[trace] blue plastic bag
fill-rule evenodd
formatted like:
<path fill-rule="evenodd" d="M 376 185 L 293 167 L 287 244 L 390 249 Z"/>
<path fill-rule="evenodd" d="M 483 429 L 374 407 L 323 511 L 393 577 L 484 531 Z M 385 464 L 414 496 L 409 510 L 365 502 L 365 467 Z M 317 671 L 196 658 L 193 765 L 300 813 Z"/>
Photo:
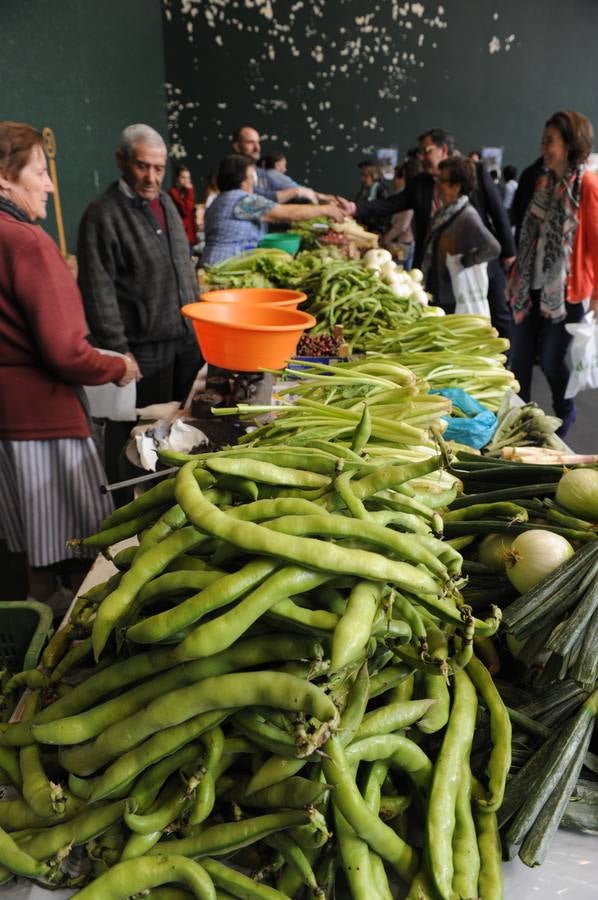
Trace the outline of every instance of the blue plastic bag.
<path fill-rule="evenodd" d="M 443 417 L 449 423 L 443 437 L 447 440 L 453 440 L 470 446 L 475 449 L 481 449 L 490 441 L 497 427 L 497 417 L 493 412 L 485 407 L 465 391 L 459 388 L 431 389 L 430 394 L 439 394 L 451 400 L 452 404 L 460 409 L 468 417 Z"/>

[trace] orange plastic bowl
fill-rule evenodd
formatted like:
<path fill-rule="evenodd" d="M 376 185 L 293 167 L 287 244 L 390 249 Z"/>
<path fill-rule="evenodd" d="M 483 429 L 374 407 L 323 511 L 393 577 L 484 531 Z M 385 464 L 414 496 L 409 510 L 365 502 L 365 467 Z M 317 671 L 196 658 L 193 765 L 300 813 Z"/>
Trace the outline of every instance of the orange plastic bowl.
<path fill-rule="evenodd" d="M 296 309 L 298 305 L 306 300 L 307 296 L 304 292 L 284 289 L 248 288 L 241 288 L 237 289 L 227 289 L 210 291 L 203 294 L 200 300 L 211 302 L 226 303 L 271 304 L 288 308 Z"/>
<path fill-rule="evenodd" d="M 303 332 L 316 324 L 315 318 L 304 312 L 273 305 L 252 305 L 232 302 L 218 303 L 206 303 L 201 301 L 181 307 L 182 314 L 191 320 L 204 358 L 209 363 L 233 371 L 258 371 L 262 368 L 282 368 L 294 353 Z"/>

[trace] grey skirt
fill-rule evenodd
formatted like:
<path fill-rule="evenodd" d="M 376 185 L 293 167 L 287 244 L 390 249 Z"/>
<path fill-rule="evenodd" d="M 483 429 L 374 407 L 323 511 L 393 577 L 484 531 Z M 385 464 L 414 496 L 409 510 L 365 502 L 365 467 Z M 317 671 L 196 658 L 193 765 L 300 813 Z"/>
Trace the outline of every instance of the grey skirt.
<path fill-rule="evenodd" d="M 111 497 L 100 492 L 100 484 L 105 483 L 106 478 L 95 444 L 91 438 L 70 438 L 62 439 L 14 441 L 0 439 L 0 537 L 4 538 L 11 552 L 24 552 L 30 566 L 41 567 L 70 558 L 74 555 L 66 546 L 68 539 L 86 536 L 97 531 L 102 521 L 113 509 Z M 95 556 L 95 551 L 78 551 L 76 555 Z"/>

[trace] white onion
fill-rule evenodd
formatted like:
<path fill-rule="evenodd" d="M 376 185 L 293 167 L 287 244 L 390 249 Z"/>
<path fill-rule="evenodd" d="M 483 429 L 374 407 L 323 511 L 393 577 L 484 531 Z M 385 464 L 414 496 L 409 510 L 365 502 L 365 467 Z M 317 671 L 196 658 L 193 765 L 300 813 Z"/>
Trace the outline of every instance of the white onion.
<path fill-rule="evenodd" d="M 598 470 L 586 468 L 579 468 L 566 471 L 559 481 L 556 492 L 556 501 L 567 510 L 579 517 L 593 521 L 598 521 Z"/>
<path fill-rule="evenodd" d="M 547 530 L 538 529 L 524 532 L 515 538 L 508 553 L 506 568 L 506 573 L 513 586 L 522 594 L 529 590 L 549 574 L 568 558 L 574 554 L 574 549 L 566 539 L 559 535 Z"/>
<path fill-rule="evenodd" d="M 480 543 L 477 553 L 479 562 L 494 572 L 504 572 L 507 558 L 513 539 L 501 533 L 497 534 L 489 534 Z"/>
<path fill-rule="evenodd" d="M 380 276 L 382 280 L 388 283 L 396 277 L 400 277 L 398 268 L 393 261 L 389 259 L 389 261 L 384 262 L 380 268 Z"/>

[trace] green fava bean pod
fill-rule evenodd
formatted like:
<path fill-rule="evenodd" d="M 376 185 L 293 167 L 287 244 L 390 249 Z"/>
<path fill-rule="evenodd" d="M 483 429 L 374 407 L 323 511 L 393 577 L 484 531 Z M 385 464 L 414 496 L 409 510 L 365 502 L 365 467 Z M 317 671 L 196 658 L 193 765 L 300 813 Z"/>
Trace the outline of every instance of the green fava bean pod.
<path fill-rule="evenodd" d="M 426 843 L 431 877 L 442 900 L 452 900 L 452 883 L 454 871 L 452 844 L 456 817 L 456 803 L 461 774 L 469 762 L 477 709 L 477 694 L 469 676 L 463 671 L 457 671 L 454 675 L 453 703 L 448 724 L 434 769 L 426 822 Z"/>
<path fill-rule="evenodd" d="M 20 789 L 22 783 L 22 779 L 18 753 L 12 747 L 6 746 L 0 746 L 0 768 L 6 775 L 14 786 Z"/>
<path fill-rule="evenodd" d="M 55 816 L 50 820 L 46 817 L 37 816 L 31 809 L 28 803 L 21 796 L 14 799 L 3 799 L 0 803 L 0 828 L 10 832 L 27 829 L 42 828 L 52 824 L 70 819 L 86 808 L 85 803 L 67 792 L 65 805 L 61 814 Z"/>
<path fill-rule="evenodd" d="M 124 801 L 118 801 L 113 803 L 87 808 L 69 821 L 40 830 L 21 840 L 22 849 L 38 860 L 48 860 L 67 846 L 84 844 L 101 834 L 121 819 L 124 811 Z"/>
<path fill-rule="evenodd" d="M 197 738 L 206 731 L 222 722 L 228 716 L 228 712 L 217 711 L 198 715 L 178 725 L 159 732 L 115 760 L 100 776 L 90 798 L 93 803 L 112 796 L 125 784 L 155 763 L 159 763 Z M 136 794 L 135 787 L 132 794 Z"/>
<path fill-rule="evenodd" d="M 503 799 L 507 777 L 511 766 L 511 744 L 512 730 L 510 718 L 506 707 L 488 670 L 475 656 L 467 665 L 466 670 L 474 685 L 482 698 L 490 716 L 490 729 L 492 744 L 492 749 L 488 763 L 489 791 L 488 798 L 478 800 L 479 804 L 489 812 L 496 812 L 500 807 Z"/>
<path fill-rule="evenodd" d="M 75 548 L 80 547 L 98 550 L 105 550 L 122 540 L 134 536 L 156 520 L 162 511 L 158 508 L 153 508 L 127 521 L 110 528 L 100 531 L 83 539 L 74 539 L 66 543 L 68 547 Z"/>
<path fill-rule="evenodd" d="M 22 780 L 21 790 L 24 798 L 34 813 L 43 818 L 51 818 L 64 810 L 67 798 L 61 786 L 53 783 L 48 779 L 43 766 L 39 745 L 34 744 L 20 749 L 19 758 Z M 36 693 L 31 693 L 25 697 L 23 712 L 23 717 L 26 721 L 31 718 L 37 708 L 39 698 Z"/>
<path fill-rule="evenodd" d="M 252 553 L 276 556 L 289 562 L 329 573 L 344 574 L 405 585 L 407 590 L 424 595 L 437 596 L 440 591 L 438 582 L 428 574 L 406 563 L 388 559 L 380 554 L 368 551 L 350 549 L 311 538 L 289 536 L 251 522 L 241 522 L 224 513 L 205 499 L 193 476 L 193 464 L 189 463 L 179 471 L 176 481 L 176 496 L 191 522 L 208 532 Z"/>
<path fill-rule="evenodd" d="M 193 527 L 188 526 L 176 532 L 138 556 L 129 570 L 125 572 L 117 588 L 101 604 L 97 612 L 92 631 L 92 640 L 95 659 L 98 659 L 112 631 L 128 612 L 137 594 L 150 579 L 161 573 L 172 560 L 206 540 L 206 536 Z"/>
<path fill-rule="evenodd" d="M 260 883 L 227 865 L 209 857 L 203 857 L 201 863 L 213 880 L 216 887 L 229 891 L 232 897 L 245 898 L 249 900 L 287 900 L 287 897 L 268 885 Z"/>
<path fill-rule="evenodd" d="M 136 832 L 132 832 L 129 836 L 124 846 L 120 857 L 120 861 L 142 857 L 146 854 L 149 849 L 157 844 L 163 836 L 163 831 L 160 830 L 155 832 L 146 834 L 140 834 Z"/>
<path fill-rule="evenodd" d="M 334 489 L 341 500 L 354 518 L 358 519 L 375 521 L 361 500 L 352 492 L 351 481 L 355 473 L 349 470 L 342 473 L 334 480 Z"/>
<path fill-rule="evenodd" d="M 349 885 L 353 900 L 382 900 L 375 887 L 372 869 L 372 858 L 368 844 L 360 838 L 333 802 L 336 837 L 341 864 Z"/>
<path fill-rule="evenodd" d="M 236 800 L 239 804 L 270 809 L 288 808 L 299 809 L 319 803 L 328 790 L 328 785 L 316 781 L 298 776 L 290 776 L 283 781 L 248 795 L 242 788 L 233 792 L 232 799 Z M 228 792 L 225 797 L 229 798 Z"/>
<path fill-rule="evenodd" d="M 440 466 L 441 458 L 437 456 L 431 456 L 419 462 L 400 465 L 383 466 L 354 483 L 354 489 L 357 496 L 363 500 L 389 488 L 395 488 L 414 478 L 421 477 L 437 470 Z"/>
<path fill-rule="evenodd" d="M 329 484 L 330 480 L 327 476 L 307 470 L 287 468 L 271 463 L 245 458 L 233 458 L 214 455 L 206 461 L 206 465 L 214 472 L 221 474 L 233 475 L 260 483 L 303 488 L 320 488 Z"/>
<path fill-rule="evenodd" d="M 193 896 L 202 900 L 216 900 L 216 892 L 211 878 L 200 864 L 183 856 L 163 854 L 155 857 L 150 861 L 145 857 L 127 860 L 117 864 L 75 895 L 80 900 L 126 900 L 133 894 L 139 894 L 159 885 L 172 882 L 183 884 L 191 890 Z"/>
<path fill-rule="evenodd" d="M 143 532 L 140 537 L 139 544 L 134 555 L 134 559 L 151 547 L 159 543 L 172 533 L 184 527 L 187 523 L 186 515 L 182 509 L 177 503 L 165 510 L 154 524 Z"/>
<path fill-rule="evenodd" d="M 197 769 L 188 779 L 173 792 L 169 784 L 158 799 L 156 808 L 144 814 L 138 814 L 134 804 L 127 803 L 124 814 L 124 822 L 130 830 L 138 834 L 146 835 L 161 832 L 173 822 L 185 814 L 191 805 L 193 796 L 201 777 L 201 770 Z"/>
<path fill-rule="evenodd" d="M 478 884 L 478 895 L 486 900 L 504 900 L 503 883 L 502 849 L 496 813 L 488 811 L 480 806 L 480 800 L 485 799 L 485 790 L 476 778 L 472 778 L 472 794 L 475 801 L 473 811 L 476 828 L 480 861 L 480 866 Z"/>
<path fill-rule="evenodd" d="M 419 723 L 422 718 L 426 716 L 436 701 L 432 699 L 421 699 L 419 700 L 398 701 L 386 704 L 378 709 L 366 714 L 355 736 L 355 740 L 387 734 L 404 729 L 415 723 Z"/>
<path fill-rule="evenodd" d="M 472 811 L 471 794 L 471 783 L 472 777 L 468 765 L 463 771 L 457 793 L 455 829 L 453 836 L 453 851 L 454 869 L 452 887 L 455 896 L 475 900 L 478 896 L 478 881 L 480 869 L 480 856 L 478 846 L 478 840 Z"/>
<path fill-rule="evenodd" d="M 406 535 L 391 529 L 363 519 L 327 513 L 323 515 L 297 515 L 281 516 L 275 521 L 266 523 L 265 527 L 301 538 L 312 534 L 337 539 L 347 539 L 369 544 L 392 556 L 396 556 L 410 564 L 425 567 L 433 575 L 443 580 L 448 578 L 447 569 L 435 551 L 427 549 L 422 543 L 428 536 Z M 418 593 L 417 581 L 408 583 L 404 581 L 401 586 L 406 590 Z M 438 586 L 427 593 L 438 593 Z"/>
<path fill-rule="evenodd" d="M 448 721 L 450 710 L 450 696 L 446 671 L 447 662 L 449 653 L 447 633 L 434 626 L 429 626 L 427 630 L 428 652 L 431 659 L 441 661 L 437 675 L 427 671 L 422 675 L 423 691 L 426 697 L 432 698 L 436 701 L 424 717 L 418 721 L 417 728 L 425 734 L 435 733 L 443 729 Z"/>
<path fill-rule="evenodd" d="M 168 572 L 157 577 L 143 587 L 138 593 L 130 613 L 131 618 L 138 616 L 142 607 L 164 597 L 170 598 L 184 592 L 194 592 L 202 589 L 226 575 L 228 573 L 218 569 L 207 569 L 203 572 L 191 571 Z"/>
<path fill-rule="evenodd" d="M 42 743 L 62 745 L 78 744 L 96 737 L 109 727 L 147 707 L 148 703 L 170 691 L 190 685 L 205 678 L 256 665 L 285 657 L 285 653 L 317 652 L 317 645 L 305 638 L 296 637 L 289 640 L 288 636 L 280 635 L 275 636 L 265 635 L 250 641 L 239 641 L 234 648 L 174 668 L 134 687 L 122 694 L 97 706 L 76 715 L 32 726 L 33 736 Z"/>
<path fill-rule="evenodd" d="M 246 795 L 252 795 L 256 792 L 261 791 L 283 782 L 290 777 L 295 775 L 307 764 L 308 760 L 304 758 L 295 758 L 273 755 L 266 760 L 252 776 L 246 789 Z"/>
<path fill-rule="evenodd" d="M 52 671 L 50 678 L 51 684 L 56 684 L 61 681 L 68 671 L 75 667 L 80 668 L 80 664 L 92 651 L 91 638 L 87 638 L 83 640 L 74 642 L 70 649 Z"/>
<path fill-rule="evenodd" d="M 210 826 L 204 829 L 196 828 L 186 837 L 168 842 L 168 848 L 179 855 L 195 857 L 227 855 L 252 844 L 275 832 L 306 824 L 310 821 L 310 814 L 303 810 L 289 810 L 237 821 Z M 148 857 L 165 852 L 163 842 L 148 850 Z"/>
<path fill-rule="evenodd" d="M 400 877 L 408 883 L 414 876 L 418 867 L 417 853 L 390 828 L 379 820 L 378 816 L 372 813 L 363 800 L 351 773 L 349 764 L 340 743 L 334 736 L 327 741 L 322 766 L 327 782 L 334 786 L 334 804 L 345 817 L 351 826 L 371 848 L 396 869 Z"/>
<path fill-rule="evenodd" d="M 374 736 L 355 741 L 345 750 L 347 761 L 350 765 L 355 766 L 361 761 L 390 760 L 392 764 L 396 766 L 407 774 L 422 795 L 427 796 L 431 783 L 433 768 L 432 762 L 423 750 L 411 740 L 400 734 L 389 734 Z"/>
<path fill-rule="evenodd" d="M 158 506 L 162 506 L 172 500 L 174 496 L 174 478 L 169 478 L 158 483 L 130 502 L 118 508 L 104 519 L 101 525 L 101 531 L 105 531 L 130 520 Z"/>
<path fill-rule="evenodd" d="M 166 639 L 193 624 L 208 613 L 233 602 L 254 588 L 275 571 L 278 566 L 277 561 L 270 559 L 253 559 L 236 572 L 224 576 L 216 582 L 176 606 L 134 624 L 127 629 L 127 638 L 138 643 L 153 643 Z M 174 652 L 180 661 L 185 659 L 180 645 Z"/>
<path fill-rule="evenodd" d="M 17 875 L 21 875 L 28 878 L 50 880 L 53 873 L 52 867 L 40 861 L 18 845 L 4 830 L 0 828 L 0 866 Z M 47 859 L 54 854 L 49 853 Z"/>
<path fill-rule="evenodd" d="M 203 713 L 260 705 L 270 706 L 313 716 L 333 730 L 338 723 L 338 713 L 331 699 L 317 686 L 294 676 L 271 670 L 243 672 L 212 677 L 157 697 L 144 709 L 107 729 L 91 744 L 65 750 L 61 755 L 61 762 L 68 770 L 84 776 L 90 774 L 106 762 L 117 757 L 136 746 L 155 733 L 184 722 Z"/>
<path fill-rule="evenodd" d="M 182 642 L 177 651 L 181 659 L 195 659 L 220 652 L 231 646 L 255 622 L 278 603 L 287 600 L 290 596 L 311 590 L 332 579 L 334 575 L 297 566 L 289 565 L 275 572 L 237 604 L 219 616 L 199 625 Z"/>
<path fill-rule="evenodd" d="M 217 727 L 205 733 L 200 739 L 204 746 L 206 751 L 200 780 L 189 815 L 189 825 L 196 825 L 206 820 L 212 811 L 215 801 L 215 774 L 220 764 L 224 750 L 224 736 L 221 728 Z"/>
<path fill-rule="evenodd" d="M 335 627 L 332 638 L 331 665 L 331 673 L 336 671 L 361 657 L 370 637 L 373 621 L 381 599 L 384 586 L 380 583 L 372 582 L 358 582 L 351 591 L 344 614 Z"/>

